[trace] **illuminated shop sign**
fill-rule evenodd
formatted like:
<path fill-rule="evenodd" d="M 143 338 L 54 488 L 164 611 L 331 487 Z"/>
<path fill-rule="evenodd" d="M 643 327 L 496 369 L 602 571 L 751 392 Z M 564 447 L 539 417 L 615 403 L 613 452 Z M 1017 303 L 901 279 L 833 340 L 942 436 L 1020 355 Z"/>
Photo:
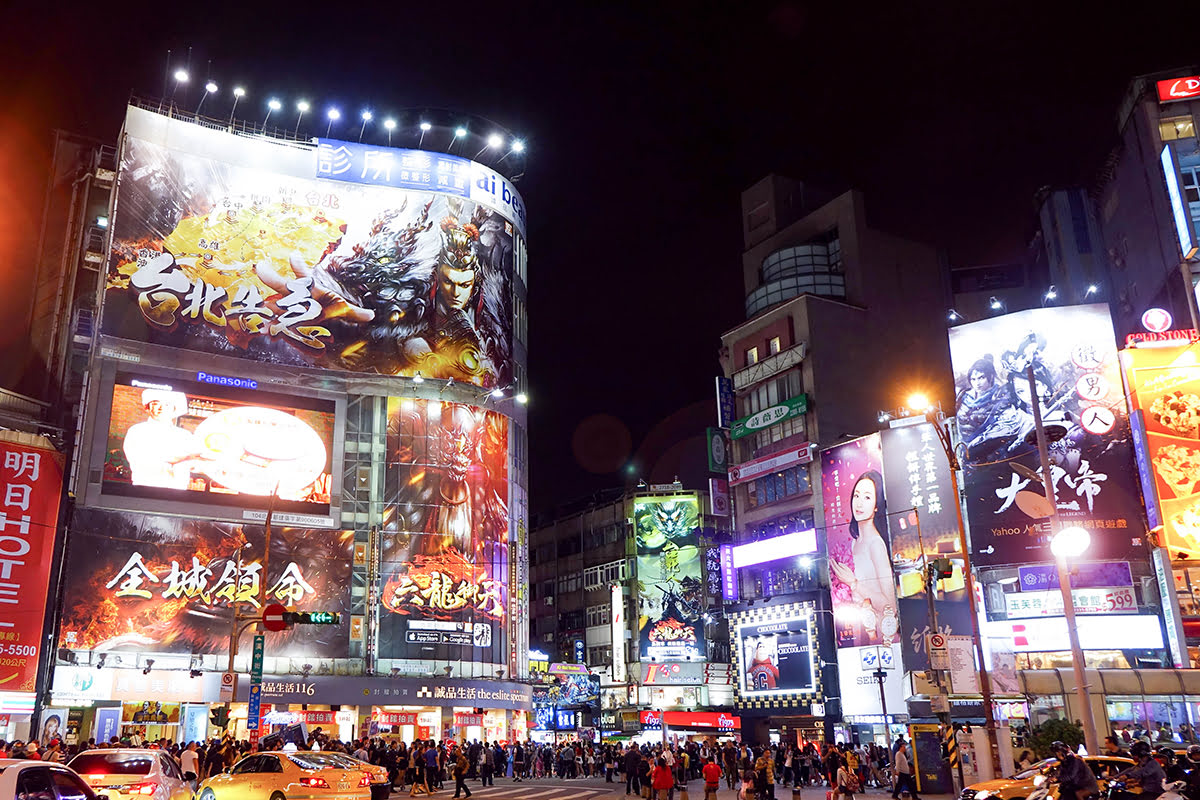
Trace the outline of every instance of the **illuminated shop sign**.
<path fill-rule="evenodd" d="M 1105 616 L 1079 616 L 1076 621 L 1081 648 L 1085 650 L 1140 649 L 1163 649 L 1164 643 L 1160 618 L 1156 615 Z M 1046 617 L 1020 620 L 987 621 L 982 634 L 992 641 L 993 652 L 1001 645 L 1000 649 L 1016 652 L 1060 652 L 1070 649 L 1065 617 Z"/>
<path fill-rule="evenodd" d="M 700 522 L 698 499 L 695 495 L 677 495 L 669 497 L 637 499 L 634 505 L 634 520 L 637 549 L 637 575 L 643 588 L 640 594 L 639 652 L 641 661 L 683 661 L 704 659 L 707 651 L 702 618 L 703 568 L 698 532 Z"/>
<path fill-rule="evenodd" d="M 1174 158 L 1174 153 L 1169 143 L 1163 146 L 1160 157 L 1172 210 L 1172 214 L 1177 233 L 1178 242 L 1184 259 L 1191 259 L 1195 254 L 1197 249 L 1193 238 L 1190 212 L 1184 204 L 1182 192 L 1179 185 L 1179 175 Z"/>
<path fill-rule="evenodd" d="M 1170 103 L 1200 97 L 1200 76 L 1188 76 L 1157 81 L 1156 87 L 1159 103 Z"/>
<path fill-rule="evenodd" d="M 258 382 L 254 380 L 245 378 L 237 377 L 214 375 L 203 372 L 196 372 L 196 379 L 198 382 L 224 386 L 229 386 L 237 388 L 258 389 Z"/>
<path fill-rule="evenodd" d="M 816 530 L 810 529 L 732 547 L 732 565 L 737 569 L 787 558 L 816 553 L 817 549 Z"/>
<path fill-rule="evenodd" d="M 734 422 L 731 431 L 732 438 L 736 440 L 781 422 L 802 416 L 807 412 L 807 394 L 802 394 L 738 420 Z"/>
<path fill-rule="evenodd" d="M 745 483 L 768 474 L 774 473 L 799 464 L 806 464 L 812 461 L 811 444 L 805 443 L 773 454 L 739 464 L 730 468 L 729 475 L 729 485 L 734 486 Z"/>
<path fill-rule="evenodd" d="M 1133 332 L 1127 335 L 1125 343 L 1127 347 L 1145 348 L 1150 347 L 1165 347 L 1182 346 L 1200 341 L 1200 332 L 1194 329 L 1179 329 L 1156 332 L 1149 331 L 1139 332 Z"/>
<path fill-rule="evenodd" d="M 1071 590 L 1076 614 L 1135 614 L 1139 609 L 1132 586 Z M 1060 616 L 1065 612 L 1060 590 L 1050 591 L 1009 593 L 1005 595 L 1006 614 L 1009 619 Z"/>

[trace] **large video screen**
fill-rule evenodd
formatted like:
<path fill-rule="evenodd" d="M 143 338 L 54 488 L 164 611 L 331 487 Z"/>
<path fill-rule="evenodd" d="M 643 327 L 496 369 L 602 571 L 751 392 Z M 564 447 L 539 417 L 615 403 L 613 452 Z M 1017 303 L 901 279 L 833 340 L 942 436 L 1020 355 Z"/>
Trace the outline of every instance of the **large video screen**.
<path fill-rule="evenodd" d="M 1048 450 L 1061 524 L 1085 527 L 1092 534 L 1086 560 L 1125 560 L 1145 553 L 1143 513 L 1135 486 L 1137 481 L 1128 417 L 1109 308 L 1105 303 L 1029 310 L 950 328 L 949 340 L 957 393 L 957 415 L 964 451 L 964 480 L 974 562 L 979 565 L 1015 564 L 1054 560 L 1049 547 L 1049 523 L 1039 510 L 1045 503 L 1032 409 L 1033 395 L 1026 372 L 1032 367 L 1043 423 L 1052 434 Z"/>
<path fill-rule="evenodd" d="M 329 514 L 335 426 L 335 403 L 329 400 L 291 396 L 136 373 L 117 373 L 114 383 L 101 490 L 110 495 L 199 502 L 236 507 L 265 507 L 274 493 L 276 510 Z"/>
<path fill-rule="evenodd" d="M 341 625 L 304 625 L 267 635 L 267 656 L 348 658 L 350 589 L 353 531 L 273 527 L 266 575 L 264 571 L 264 529 L 258 526 L 77 508 L 72 521 L 72 536 L 65 574 L 59 647 L 113 653 L 221 654 L 227 652 L 230 632 L 228 608 L 237 600 L 244 608 L 260 608 L 265 601 L 304 610 L 338 612 L 344 616 Z"/>
<path fill-rule="evenodd" d="M 449 378 L 487 388 L 512 383 L 512 277 L 517 223 L 486 203 L 472 171 L 491 171 L 457 157 L 380 148 L 322 145 L 321 152 L 215 131 L 130 108 L 119 177 L 102 318 L 104 335 L 276 364 L 381 374 Z M 409 179 L 404 186 L 428 185 L 428 192 L 380 184 L 388 177 Z M 513 207 L 511 186 L 502 189 Z"/>
<path fill-rule="evenodd" d="M 766 697 L 776 695 L 815 692 L 816 688 L 814 653 L 811 640 L 810 618 L 806 613 L 766 621 L 758 621 L 736 625 L 736 646 L 739 657 L 738 668 L 738 691 L 743 698 Z"/>
<path fill-rule="evenodd" d="M 703 620 L 705 588 L 703 582 L 702 554 L 699 547 L 699 504 L 695 495 L 637 499 L 634 505 L 634 521 L 637 546 L 637 572 L 639 603 L 639 650 L 641 660 L 672 661 L 703 660 L 707 654 Z"/>
<path fill-rule="evenodd" d="M 385 582 L 381 602 L 379 654 L 385 658 L 474 661 L 507 664 L 509 501 L 508 484 L 508 421 L 505 416 L 476 406 L 422 399 L 390 398 L 388 404 L 387 465 L 387 502 L 382 542 L 382 574 Z"/>

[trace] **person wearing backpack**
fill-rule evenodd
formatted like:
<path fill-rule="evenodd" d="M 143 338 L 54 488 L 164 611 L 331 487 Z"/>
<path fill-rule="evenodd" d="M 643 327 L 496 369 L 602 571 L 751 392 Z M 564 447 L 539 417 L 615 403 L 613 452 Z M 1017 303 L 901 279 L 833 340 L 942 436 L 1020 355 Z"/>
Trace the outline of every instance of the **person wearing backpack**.
<path fill-rule="evenodd" d="M 837 787 L 839 800 L 853 800 L 855 794 L 861 790 L 856 772 L 848 764 L 844 763 L 839 768 L 837 774 Z"/>

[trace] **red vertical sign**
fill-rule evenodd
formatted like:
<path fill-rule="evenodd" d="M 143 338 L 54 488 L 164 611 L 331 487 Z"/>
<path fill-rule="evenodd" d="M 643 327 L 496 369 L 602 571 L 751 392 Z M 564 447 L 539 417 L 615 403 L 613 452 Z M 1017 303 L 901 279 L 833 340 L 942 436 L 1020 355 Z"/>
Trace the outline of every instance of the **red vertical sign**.
<path fill-rule="evenodd" d="M 62 479 L 60 456 L 56 451 L 0 441 L 0 691 L 36 691 L 36 674 L 43 637 L 43 627 L 56 531 Z"/>

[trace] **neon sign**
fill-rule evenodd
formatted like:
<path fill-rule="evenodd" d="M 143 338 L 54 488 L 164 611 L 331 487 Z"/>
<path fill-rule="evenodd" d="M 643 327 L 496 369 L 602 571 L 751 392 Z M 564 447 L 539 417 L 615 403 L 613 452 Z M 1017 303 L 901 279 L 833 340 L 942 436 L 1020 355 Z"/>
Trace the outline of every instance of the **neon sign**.
<path fill-rule="evenodd" d="M 816 529 L 809 529 L 732 547 L 731 552 L 733 569 L 737 569 L 778 560 L 817 552 Z"/>

